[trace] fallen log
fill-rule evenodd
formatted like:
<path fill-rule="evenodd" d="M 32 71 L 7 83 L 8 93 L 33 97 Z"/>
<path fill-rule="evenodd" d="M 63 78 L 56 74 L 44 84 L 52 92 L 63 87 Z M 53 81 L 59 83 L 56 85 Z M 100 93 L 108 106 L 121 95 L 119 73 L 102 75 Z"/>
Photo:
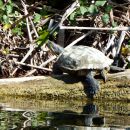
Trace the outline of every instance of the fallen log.
<path fill-rule="evenodd" d="M 60 100 L 67 99 L 65 100 L 71 99 L 82 100 L 87 99 L 87 97 L 85 93 L 85 88 L 84 83 L 77 78 L 69 76 L 70 75 L 60 75 L 58 76 L 53 76 L 43 77 L 45 76 L 39 77 L 28 77 L 24 78 L 0 79 L 0 95 L 3 96 L 3 95 L 7 96 L 11 96 L 28 97 L 40 99 L 62 99 Z M 125 70 L 127 71 L 113 74 L 108 74 L 108 80 L 105 84 L 102 80 L 99 80 L 100 84 L 100 91 L 95 95 L 94 99 L 107 100 L 117 100 L 130 101 L 130 70 Z"/>

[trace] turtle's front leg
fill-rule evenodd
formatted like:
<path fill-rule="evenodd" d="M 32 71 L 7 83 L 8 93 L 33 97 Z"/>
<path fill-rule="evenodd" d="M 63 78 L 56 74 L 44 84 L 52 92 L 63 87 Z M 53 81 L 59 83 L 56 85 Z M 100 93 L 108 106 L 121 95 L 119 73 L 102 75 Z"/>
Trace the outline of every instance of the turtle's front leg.
<path fill-rule="evenodd" d="M 94 78 L 92 74 L 91 75 L 91 71 L 86 75 L 85 84 L 86 82 L 86 87 L 85 91 L 87 95 L 88 98 L 93 99 L 94 95 L 98 92 L 99 88 L 99 84 L 97 80 L 95 79 Z"/>

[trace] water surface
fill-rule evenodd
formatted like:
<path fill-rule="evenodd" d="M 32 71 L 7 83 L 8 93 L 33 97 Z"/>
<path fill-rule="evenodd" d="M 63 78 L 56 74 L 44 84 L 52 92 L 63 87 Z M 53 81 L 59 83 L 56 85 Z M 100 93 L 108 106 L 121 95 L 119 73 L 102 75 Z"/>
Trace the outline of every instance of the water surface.
<path fill-rule="evenodd" d="M 128 102 L 123 102 L 101 101 L 93 101 L 95 102 L 89 101 L 76 101 L 72 100 L 68 101 L 56 100 L 41 100 L 25 98 L 17 98 L 7 97 L 5 98 L 1 97 L 0 100 L 0 130 L 130 130 L 130 103 Z"/>

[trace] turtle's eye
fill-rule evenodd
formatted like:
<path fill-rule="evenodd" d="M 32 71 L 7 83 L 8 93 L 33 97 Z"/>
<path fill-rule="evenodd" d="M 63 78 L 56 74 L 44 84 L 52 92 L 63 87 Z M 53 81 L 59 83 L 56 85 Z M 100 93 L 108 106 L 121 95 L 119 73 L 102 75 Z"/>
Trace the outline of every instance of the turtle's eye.
<path fill-rule="evenodd" d="M 105 67 L 104 69 L 107 73 L 110 69 L 110 67 Z"/>

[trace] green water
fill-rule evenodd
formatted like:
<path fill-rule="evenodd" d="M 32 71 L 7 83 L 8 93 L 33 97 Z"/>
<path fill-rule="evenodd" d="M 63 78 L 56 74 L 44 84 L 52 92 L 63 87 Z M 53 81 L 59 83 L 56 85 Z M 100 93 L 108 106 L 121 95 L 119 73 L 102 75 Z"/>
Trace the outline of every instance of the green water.
<path fill-rule="evenodd" d="M 44 100 L 15 98 L 11 98 L 7 97 L 9 98 L 1 98 L 0 101 L 0 130 L 130 130 L 130 103 L 128 102 L 123 102 L 97 101 L 92 102 L 84 101 L 73 101 L 67 100 L 69 101 L 49 100 Z"/>

